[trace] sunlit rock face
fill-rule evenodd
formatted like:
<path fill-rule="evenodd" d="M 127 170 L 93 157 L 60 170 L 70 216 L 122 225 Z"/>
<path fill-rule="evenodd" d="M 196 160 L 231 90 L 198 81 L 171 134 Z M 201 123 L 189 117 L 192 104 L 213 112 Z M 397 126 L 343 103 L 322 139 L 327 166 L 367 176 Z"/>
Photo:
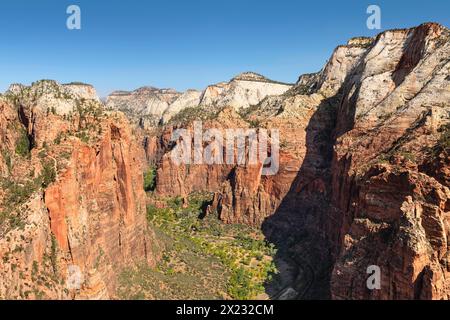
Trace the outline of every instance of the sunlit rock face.
<path fill-rule="evenodd" d="M 302 75 L 294 85 L 276 82 L 254 73 L 244 73 L 229 81 L 209 86 L 203 92 L 192 90 L 181 93 L 170 89 L 142 88 L 132 92 L 116 92 L 108 97 L 105 109 L 91 86 L 79 84 L 61 85 L 52 81 L 40 81 L 31 86 L 13 85 L 0 100 L 0 171 L 3 183 L 0 192 L 0 202 L 3 222 L 0 229 L 0 298 L 101 298 L 114 297 L 116 269 L 141 260 L 152 265 L 158 258 L 157 241 L 145 221 L 145 196 L 142 189 L 142 173 L 149 162 L 156 167 L 155 196 L 185 198 L 191 192 L 208 191 L 215 195 L 205 212 L 229 224 L 245 224 L 261 227 L 267 240 L 275 244 L 283 261 L 301 271 L 304 283 L 292 283 L 287 292 L 298 298 L 365 299 L 450 299 L 449 239 L 450 229 L 450 139 L 450 31 L 439 24 L 427 23 L 411 29 L 386 31 L 373 38 L 355 38 L 335 49 L 324 68 L 317 73 Z M 170 154 L 177 142 L 171 141 L 172 133 L 181 127 L 192 131 L 195 120 L 202 120 L 203 129 L 216 128 L 222 133 L 231 128 L 278 129 L 280 134 L 279 171 L 271 176 L 262 175 L 262 164 L 174 164 Z M 87 280 L 80 292 L 67 291 L 58 279 L 72 265 L 77 265 Z M 380 289 L 370 290 L 367 285 L 368 269 L 371 265 L 380 269 Z M 45 278 L 49 285 L 34 287 L 36 274 Z M 23 186 L 31 187 L 33 192 L 23 194 Z"/>
<path fill-rule="evenodd" d="M 144 87 L 131 92 L 121 91 L 114 92 L 107 97 L 106 104 L 107 108 L 124 112 L 132 119 L 144 128 L 149 129 L 161 123 L 165 123 L 169 122 L 171 118 L 185 109 L 190 108 L 216 109 L 224 107 L 232 107 L 237 110 L 241 108 L 247 108 L 252 105 L 256 105 L 269 95 L 280 95 L 292 87 L 292 85 L 276 82 L 255 73 L 247 72 L 235 77 L 228 82 L 224 82 L 209 86 L 204 91 L 190 90 L 183 92 L 178 92 L 172 89 L 159 89 L 152 87 Z"/>
<path fill-rule="evenodd" d="M 1 226 L 0 231 L 0 298 L 12 299 L 97 299 L 114 298 L 118 274 L 121 269 L 131 264 L 142 263 L 153 265 L 158 258 L 154 250 L 158 245 L 146 221 L 145 194 L 143 188 L 143 150 L 135 139 L 128 121 L 123 114 L 106 112 L 90 86 L 71 85 L 65 86 L 52 81 L 42 81 L 29 86 L 13 86 L 0 100 L 0 168 L 2 187 L 0 193 Z"/>
<path fill-rule="evenodd" d="M 268 238 L 284 245 L 289 242 L 289 253 L 316 270 L 315 284 L 307 296 L 343 299 L 448 299 L 450 290 L 448 262 L 449 210 L 449 165 L 448 144 L 450 112 L 450 86 L 449 77 L 450 37 L 449 30 L 437 24 L 427 23 L 411 29 L 386 31 L 373 38 L 355 38 L 335 50 L 325 67 L 318 73 L 301 76 L 296 84 L 280 94 L 270 95 L 259 101 L 248 99 L 241 100 L 243 87 L 262 80 L 258 77 L 248 79 L 238 77 L 230 82 L 207 87 L 201 103 L 213 105 L 225 104 L 240 111 L 235 123 L 243 120 L 250 126 L 280 129 L 280 170 L 275 176 L 262 176 L 259 166 L 214 167 L 217 176 L 222 183 L 218 188 L 215 180 L 201 181 L 201 177 L 211 177 L 212 168 L 196 168 L 187 185 L 205 189 L 216 192 L 210 211 L 227 223 L 243 223 L 262 226 Z M 170 189 L 171 184 L 179 185 L 190 175 L 189 170 L 178 171 L 162 156 L 158 166 L 158 190 L 164 193 L 183 193 L 181 188 Z M 381 290 L 369 290 L 366 283 L 367 268 L 373 264 L 381 269 Z M 285 238 L 285 234 L 298 234 L 302 241 Z"/>
<path fill-rule="evenodd" d="M 238 110 L 242 108 L 245 109 L 253 105 L 256 105 L 268 96 L 275 95 L 280 95 L 284 93 L 293 86 L 292 85 L 283 83 L 276 82 L 258 74 L 250 72 L 246 72 L 235 77 L 229 82 L 224 82 L 209 86 L 203 93 L 200 104 L 204 106 L 229 107 L 232 107 Z"/>

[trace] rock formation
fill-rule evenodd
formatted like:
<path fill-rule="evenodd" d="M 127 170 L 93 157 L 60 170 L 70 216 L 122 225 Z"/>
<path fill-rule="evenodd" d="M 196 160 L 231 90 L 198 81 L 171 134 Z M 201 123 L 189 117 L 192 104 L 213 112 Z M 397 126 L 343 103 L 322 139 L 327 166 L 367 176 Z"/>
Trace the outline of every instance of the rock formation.
<path fill-rule="evenodd" d="M 184 93 L 180 93 L 172 89 L 159 89 L 151 87 L 143 87 L 132 92 L 120 91 L 113 92 L 107 99 L 106 104 L 109 109 L 122 111 L 145 129 L 149 129 L 159 123 L 167 123 L 171 118 L 184 109 L 202 107 L 208 108 L 215 107 L 219 108 L 232 106 L 236 109 L 245 108 L 257 104 L 266 97 L 270 95 L 278 95 L 283 93 L 289 89 L 291 85 L 273 81 L 255 73 L 247 72 L 239 75 L 228 82 L 224 82 L 214 85 L 209 86 L 202 92 L 194 90 L 188 90 Z"/>
<path fill-rule="evenodd" d="M 91 299 L 114 298 L 116 278 L 121 268 L 136 262 L 154 263 L 157 244 L 146 222 L 142 172 L 142 149 L 133 139 L 133 135 L 125 117 L 119 113 L 106 113 L 91 90 L 73 90 L 71 86 L 64 86 L 51 81 L 41 81 L 29 87 L 13 86 L 0 101 L 1 115 L 0 122 L 2 191 L 0 195 L 1 228 L 0 233 L 0 270 L 2 281 L 0 285 L 0 297 L 18 299 Z"/>
<path fill-rule="evenodd" d="M 261 101 L 268 96 L 275 95 L 279 95 L 285 92 L 292 87 L 292 85 L 273 81 L 255 73 L 249 72 L 245 72 L 235 77 L 229 82 L 224 82 L 207 87 L 202 95 L 200 105 L 206 106 L 227 107 L 232 107 L 238 110 L 242 108 L 245 109 L 253 105 L 257 105 Z"/>
<path fill-rule="evenodd" d="M 244 223 L 262 226 L 268 239 L 280 248 L 280 259 L 292 259 L 310 279 L 294 288 L 298 298 L 377 299 L 448 299 L 450 292 L 448 250 L 449 221 L 448 142 L 450 87 L 449 77 L 450 33 L 445 27 L 430 22 L 411 29 L 386 31 L 374 38 L 355 38 L 335 50 L 327 64 L 319 73 L 301 76 L 295 86 L 248 104 L 241 100 L 240 89 L 230 89 L 230 84 L 221 84 L 209 87 L 204 91 L 201 104 L 241 110 L 233 125 L 280 129 L 280 170 L 276 176 L 261 176 L 261 166 L 210 166 L 189 168 L 193 175 L 170 164 L 164 152 L 171 148 L 159 148 L 157 189 L 159 193 L 176 195 L 203 188 L 216 193 L 210 212 L 217 211 L 218 217 L 227 223 Z M 381 269 L 381 290 L 369 290 L 366 284 L 367 268 L 373 264 Z M 238 77 L 230 82 L 263 81 Z M 219 112 L 206 118 L 211 122 L 223 113 Z M 169 132 L 178 126 L 169 125 Z M 188 128 L 193 119 L 187 118 Z"/>
<path fill-rule="evenodd" d="M 336 48 L 322 71 L 300 76 L 295 85 L 279 83 L 253 73 L 244 73 L 227 82 L 209 86 L 202 92 L 190 90 L 182 94 L 170 89 L 142 88 L 132 92 L 116 92 L 108 97 L 106 110 L 120 110 L 141 127 L 131 129 L 121 112 L 105 111 L 91 87 L 79 84 L 62 85 L 49 81 L 41 81 L 29 87 L 14 84 L 0 101 L 0 172 L 2 178 L 0 240 L 0 270 L 3 282 L 0 286 L 0 297 L 100 298 L 113 297 L 117 269 L 142 259 L 151 264 L 158 256 L 157 242 L 145 223 L 142 178 L 145 162 L 156 167 L 156 196 L 184 196 L 197 191 L 214 192 L 214 198 L 205 214 L 215 215 L 225 223 L 247 224 L 261 227 L 267 239 L 279 249 L 275 260 L 283 270 L 295 270 L 294 278 L 281 272 L 266 289 L 271 298 L 284 297 L 303 299 L 450 299 L 450 177 L 450 30 L 436 23 L 426 23 L 414 28 L 386 31 L 373 38 L 356 37 Z M 263 164 L 174 164 L 170 154 L 181 141 L 194 147 L 195 140 L 171 141 L 172 133 L 181 127 L 191 133 L 197 120 L 202 120 L 203 130 L 214 128 L 223 133 L 230 128 L 253 129 L 278 129 L 280 133 L 279 171 L 274 175 L 262 175 Z M 59 279 L 71 266 L 77 266 L 85 279 L 80 290 L 69 290 Z M 380 269 L 380 288 L 371 289 L 367 286 L 368 272 L 373 265 Z M 237 148 L 249 149 L 248 144 Z"/>
<path fill-rule="evenodd" d="M 442 169 L 428 169 L 431 163 L 445 167 L 448 162 L 448 137 L 450 84 L 446 79 L 450 70 L 450 31 L 440 25 L 429 23 L 413 29 L 388 31 L 379 35 L 344 85 L 342 102 L 338 109 L 335 151 L 332 167 L 333 179 L 332 185 L 333 191 L 332 202 L 340 217 L 337 239 L 341 246 L 332 275 L 331 291 L 333 298 L 414 299 L 449 299 L 450 293 L 448 250 L 447 239 L 450 231 L 448 218 L 450 193 Z M 369 291 L 362 280 L 369 264 L 381 267 L 381 289 Z"/>
<path fill-rule="evenodd" d="M 180 93 L 172 89 L 159 89 L 152 87 L 143 87 L 132 92 L 122 91 L 117 91 L 108 96 L 106 102 L 106 108 L 124 112 L 130 119 L 139 124 L 144 128 L 149 128 L 158 124 L 163 118 L 163 114 L 167 120 L 170 115 L 185 108 L 197 106 L 200 100 L 200 92 L 193 90 L 189 90 L 184 93 Z"/>

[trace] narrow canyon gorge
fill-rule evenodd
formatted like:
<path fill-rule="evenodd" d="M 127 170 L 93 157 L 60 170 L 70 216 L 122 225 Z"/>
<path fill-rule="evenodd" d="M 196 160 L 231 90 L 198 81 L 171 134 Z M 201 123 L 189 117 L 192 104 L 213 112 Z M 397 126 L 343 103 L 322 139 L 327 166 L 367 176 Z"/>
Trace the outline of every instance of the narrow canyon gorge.
<path fill-rule="evenodd" d="M 389 30 L 373 38 L 357 37 L 336 48 L 321 72 L 301 75 L 295 84 L 277 82 L 252 72 L 245 72 L 226 82 L 210 85 L 204 91 L 189 90 L 185 92 L 147 87 L 131 91 L 116 91 L 103 100 L 99 99 L 93 86 L 81 83 L 60 84 L 50 80 L 37 81 L 29 86 L 14 83 L 0 98 L 0 296 L 4 299 L 203 299 L 450 299 L 450 30 L 436 23 L 425 23 L 414 28 Z M 279 169 L 275 175 L 263 175 L 263 163 L 217 164 L 175 164 L 171 155 L 178 142 L 171 137 L 179 128 L 191 132 L 199 120 L 204 130 L 214 129 L 226 136 L 226 129 L 263 130 L 279 129 Z M 381 273 L 380 287 L 372 290 L 367 285 L 369 266 L 377 266 Z M 78 287 L 69 282 L 74 269 L 80 282 Z M 248 157 L 249 143 L 239 147 Z M 193 140 L 182 142 L 196 147 Z"/>

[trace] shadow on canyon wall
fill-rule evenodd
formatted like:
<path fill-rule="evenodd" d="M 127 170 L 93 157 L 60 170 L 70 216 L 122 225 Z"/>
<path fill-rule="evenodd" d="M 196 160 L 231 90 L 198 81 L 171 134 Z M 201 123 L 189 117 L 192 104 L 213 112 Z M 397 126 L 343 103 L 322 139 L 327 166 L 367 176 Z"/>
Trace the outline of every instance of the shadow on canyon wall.
<path fill-rule="evenodd" d="M 358 89 L 349 100 L 341 99 L 346 96 L 343 92 L 348 93 L 351 88 L 342 88 L 337 95 L 323 101 L 312 116 L 306 128 L 306 154 L 296 177 L 293 181 L 288 192 L 273 215 L 267 218 L 262 225 L 262 230 L 268 241 L 274 244 L 277 250 L 275 261 L 279 274 L 274 275 L 272 280 L 266 284 L 266 293 L 273 299 L 331 299 L 330 287 L 331 275 L 336 255 L 340 248 L 342 225 L 345 219 L 333 205 L 333 192 L 339 191 L 342 187 L 338 181 L 338 190 L 333 190 L 333 148 L 337 138 L 353 128 L 355 113 L 354 107 Z M 341 168 L 340 176 L 347 176 L 346 168 L 335 162 L 334 166 Z"/>

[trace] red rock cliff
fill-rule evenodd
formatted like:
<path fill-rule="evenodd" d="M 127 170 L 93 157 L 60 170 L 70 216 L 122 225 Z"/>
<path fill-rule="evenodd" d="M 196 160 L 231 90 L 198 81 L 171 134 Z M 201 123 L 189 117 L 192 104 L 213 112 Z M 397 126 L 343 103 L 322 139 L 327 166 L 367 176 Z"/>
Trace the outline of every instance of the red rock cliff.
<path fill-rule="evenodd" d="M 33 104 L 28 100 L 29 96 L 26 91 L 13 96 L 16 107 L 6 101 L 1 104 L 5 111 L 4 116 L 0 119 L 1 139 L 12 145 L 3 151 L 2 172 L 3 189 L 1 195 L 2 223 L 0 239 L 0 270 L 3 280 L 0 286 L 0 296 L 4 298 L 97 299 L 114 298 L 117 277 L 122 268 L 134 263 L 155 264 L 157 243 L 146 221 L 145 194 L 143 188 L 142 149 L 137 143 L 125 117 L 119 113 L 105 114 L 99 101 L 88 101 L 74 97 L 65 99 L 65 108 L 72 103 L 78 106 L 74 111 L 63 115 L 58 114 L 59 110 L 47 111 L 37 102 Z M 58 101 L 54 96 L 55 86 L 51 84 L 46 99 L 59 106 Z M 35 90 L 35 86 L 26 90 Z"/>

